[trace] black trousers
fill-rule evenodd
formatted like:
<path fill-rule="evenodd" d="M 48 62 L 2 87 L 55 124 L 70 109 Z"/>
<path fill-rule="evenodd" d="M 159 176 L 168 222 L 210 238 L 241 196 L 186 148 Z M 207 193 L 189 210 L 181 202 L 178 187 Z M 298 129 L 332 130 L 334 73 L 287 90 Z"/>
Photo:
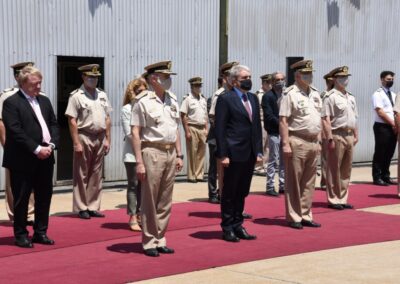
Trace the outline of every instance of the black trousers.
<path fill-rule="evenodd" d="M 10 180 L 14 201 L 14 235 L 17 240 L 28 236 L 28 232 L 26 228 L 27 224 L 27 215 L 29 199 L 32 191 L 34 192 L 35 206 L 35 217 L 34 230 L 35 234 L 46 234 L 48 228 L 49 214 L 53 188 L 52 180 L 54 165 L 46 160 L 40 160 L 30 172 L 23 172 L 11 169 L 10 170 Z"/>
<path fill-rule="evenodd" d="M 243 223 L 243 213 L 245 202 L 245 198 L 248 196 L 256 160 L 253 156 L 248 161 L 240 162 L 231 161 L 228 167 L 224 168 L 224 184 L 221 199 L 221 211 L 222 219 L 221 226 L 224 231 L 233 231 L 239 228 Z"/>
<path fill-rule="evenodd" d="M 375 140 L 375 148 L 373 158 L 372 170 L 373 180 L 375 181 L 379 179 L 387 180 L 390 178 L 390 174 L 389 169 L 391 160 L 395 151 L 396 146 L 397 142 L 397 138 L 391 126 L 387 124 L 375 122 L 373 127 Z"/>
<path fill-rule="evenodd" d="M 218 197 L 217 180 L 217 160 L 215 154 L 216 156 L 216 145 L 210 143 L 208 144 L 209 152 L 209 159 L 208 180 L 208 197 L 211 198 Z"/>

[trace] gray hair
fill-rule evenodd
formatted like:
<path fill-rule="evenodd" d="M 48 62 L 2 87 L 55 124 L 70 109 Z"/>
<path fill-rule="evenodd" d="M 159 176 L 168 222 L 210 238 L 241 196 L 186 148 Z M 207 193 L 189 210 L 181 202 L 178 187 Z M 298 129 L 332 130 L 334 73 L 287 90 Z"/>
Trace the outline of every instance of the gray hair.
<path fill-rule="evenodd" d="M 276 77 L 278 74 L 282 74 L 286 80 L 286 76 L 283 72 L 279 71 L 274 71 L 276 72 L 272 73 L 272 80 L 274 80 L 275 82 L 276 78 Z"/>
<path fill-rule="evenodd" d="M 234 65 L 229 71 L 229 79 L 231 80 L 236 79 L 239 75 L 240 72 L 244 70 L 250 72 L 250 68 L 244 65 Z"/>

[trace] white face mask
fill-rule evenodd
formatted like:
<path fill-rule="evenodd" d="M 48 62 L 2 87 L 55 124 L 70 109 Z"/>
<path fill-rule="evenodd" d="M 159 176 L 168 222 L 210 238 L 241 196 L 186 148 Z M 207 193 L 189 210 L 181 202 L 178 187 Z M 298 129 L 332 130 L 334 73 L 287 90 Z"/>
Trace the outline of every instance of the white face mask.
<path fill-rule="evenodd" d="M 336 79 L 337 84 L 344 88 L 346 88 L 349 82 L 349 81 L 348 77 L 340 77 Z"/>
<path fill-rule="evenodd" d="M 169 90 L 172 84 L 172 79 L 170 78 L 166 79 L 162 79 L 158 78 L 157 81 L 160 86 L 165 90 Z"/>
<path fill-rule="evenodd" d="M 313 80 L 312 74 L 301 74 L 301 77 L 300 77 L 303 82 L 308 85 L 310 85 L 312 82 L 312 78 Z"/>
<path fill-rule="evenodd" d="M 98 82 L 98 78 L 91 77 L 87 77 L 85 80 L 85 85 L 89 86 L 88 87 L 93 89 L 96 88 Z"/>

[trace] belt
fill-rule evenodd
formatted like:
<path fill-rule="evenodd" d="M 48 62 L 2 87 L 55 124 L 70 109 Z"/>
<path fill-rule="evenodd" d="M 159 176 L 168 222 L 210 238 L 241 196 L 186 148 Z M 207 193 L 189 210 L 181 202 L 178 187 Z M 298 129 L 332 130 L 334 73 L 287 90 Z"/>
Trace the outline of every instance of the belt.
<path fill-rule="evenodd" d="M 153 142 L 143 141 L 145 142 L 141 142 L 142 149 L 143 148 L 150 147 L 165 151 L 172 150 L 170 149 L 175 149 L 175 143 L 167 143 Z"/>
<path fill-rule="evenodd" d="M 81 134 L 88 136 L 97 137 L 106 135 L 105 134 L 105 130 L 100 132 L 94 133 L 89 132 L 85 130 L 78 129 L 78 133 Z"/>
<path fill-rule="evenodd" d="M 313 136 L 309 136 L 297 133 L 298 132 L 293 131 L 289 131 L 289 135 L 292 136 L 299 138 L 308 142 L 315 143 L 319 142 L 318 141 L 318 135 Z"/>
<path fill-rule="evenodd" d="M 350 136 L 354 135 L 354 130 L 351 128 L 340 128 L 332 130 L 332 133 L 338 135 Z"/>
<path fill-rule="evenodd" d="M 205 126 L 205 124 L 200 125 L 202 124 L 189 124 L 191 123 L 187 124 L 191 127 L 193 127 L 203 129 Z"/>

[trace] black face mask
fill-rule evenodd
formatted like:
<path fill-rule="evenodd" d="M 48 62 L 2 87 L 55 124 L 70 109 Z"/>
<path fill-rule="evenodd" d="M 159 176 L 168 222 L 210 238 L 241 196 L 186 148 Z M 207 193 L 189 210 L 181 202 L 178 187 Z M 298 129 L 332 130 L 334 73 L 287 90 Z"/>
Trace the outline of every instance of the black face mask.
<path fill-rule="evenodd" d="M 393 86 L 394 82 L 395 81 L 387 81 L 386 83 L 386 87 L 389 88 L 391 88 Z"/>
<path fill-rule="evenodd" d="M 247 79 L 240 81 L 240 88 L 246 91 L 250 91 L 252 87 L 252 83 L 251 79 Z"/>

